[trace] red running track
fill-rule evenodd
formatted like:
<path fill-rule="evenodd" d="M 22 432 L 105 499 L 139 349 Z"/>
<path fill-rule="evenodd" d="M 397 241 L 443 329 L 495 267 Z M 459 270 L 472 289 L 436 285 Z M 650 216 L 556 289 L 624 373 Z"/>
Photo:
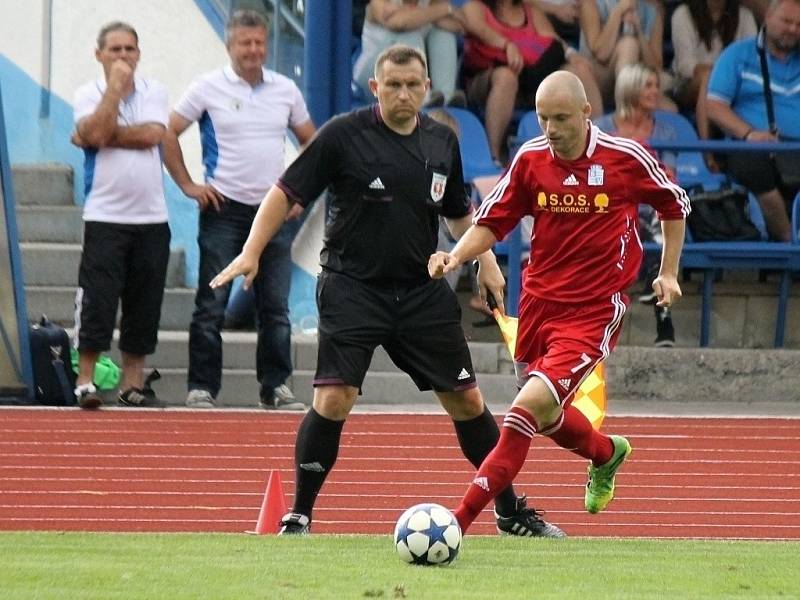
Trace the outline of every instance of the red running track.
<path fill-rule="evenodd" d="M 293 445 L 299 414 L 237 411 L 184 411 L 110 410 L 87 413 L 73 409 L 0 409 L 0 530 L 151 531 L 242 532 L 255 526 L 270 470 L 279 469 L 289 504 L 294 486 Z M 544 439 L 536 439 L 515 488 L 571 536 L 800 540 L 800 419 L 754 418 L 608 418 L 603 429 L 628 436 L 635 451 L 617 477 L 617 498 L 602 515 L 588 515 L 583 508 L 586 462 Z M 321 495 L 314 513 L 314 533 L 390 533 L 400 512 L 417 502 L 432 501 L 454 508 L 475 471 L 460 454 L 450 421 L 445 415 L 357 414 L 348 419 L 338 462 Z M 470 531 L 485 534 L 494 533 L 492 513 L 487 508 Z"/>

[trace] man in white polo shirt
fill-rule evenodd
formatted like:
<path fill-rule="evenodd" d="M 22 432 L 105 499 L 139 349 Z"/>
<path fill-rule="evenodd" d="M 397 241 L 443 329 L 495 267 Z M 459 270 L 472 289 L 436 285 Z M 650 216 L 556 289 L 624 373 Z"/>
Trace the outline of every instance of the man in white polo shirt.
<path fill-rule="evenodd" d="M 95 55 L 104 72 L 104 78 L 86 84 L 77 90 L 73 103 L 76 128 L 71 141 L 85 151 L 85 169 L 84 240 L 76 298 L 75 339 L 79 354 L 79 371 L 75 393 L 79 406 L 89 409 L 99 407 L 103 402 L 92 382 L 95 364 L 101 352 L 110 348 L 118 304 L 122 304 L 119 347 L 122 357 L 121 406 L 162 406 L 150 386 L 151 381 L 158 378 L 156 370 L 143 382 L 145 356 L 155 351 L 169 252 L 170 233 L 163 187 L 162 165 L 159 151 L 168 118 L 168 100 L 166 90 L 160 83 L 133 75 L 140 57 L 137 32 L 127 23 L 113 22 L 100 29 Z"/>
<path fill-rule="evenodd" d="M 287 127 L 303 145 L 311 138 L 315 130 L 300 91 L 292 80 L 263 67 L 267 51 L 267 24 L 258 12 L 242 9 L 231 16 L 226 29 L 226 44 L 231 64 L 202 76 L 192 83 L 171 113 L 165 143 L 165 165 L 184 194 L 196 200 L 200 209 L 198 240 L 200 251 L 199 280 L 190 332 L 187 407 L 212 408 L 221 387 L 222 361 L 222 342 L 220 333 L 231 288 L 210 289 L 209 281 L 240 253 L 262 199 L 284 169 L 284 143 Z M 291 329 L 288 314 L 288 300 L 291 272 L 291 245 L 294 229 L 285 224 L 261 256 L 261 268 L 254 284 L 258 330 L 256 364 L 261 406 L 266 409 L 303 410 L 306 405 L 297 401 L 285 383 L 292 371 L 290 347 Z M 205 184 L 194 184 L 187 170 L 177 138 L 194 121 L 199 121 L 205 177 Z"/>

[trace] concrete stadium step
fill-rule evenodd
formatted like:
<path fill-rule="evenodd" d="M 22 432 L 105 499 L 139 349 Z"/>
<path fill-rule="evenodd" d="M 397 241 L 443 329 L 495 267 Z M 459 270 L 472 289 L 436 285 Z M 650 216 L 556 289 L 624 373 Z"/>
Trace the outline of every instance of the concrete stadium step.
<path fill-rule="evenodd" d="M 15 201 L 18 206 L 23 205 L 48 205 L 75 206 L 73 191 L 74 176 L 71 166 L 60 163 L 43 163 L 39 164 L 20 164 L 11 166 Z"/>
<path fill-rule="evenodd" d="M 83 224 L 81 207 L 75 206 L 55 206 L 24 205 L 16 207 L 16 215 L 20 242 L 44 242 L 78 244 L 82 243 Z"/>
<path fill-rule="evenodd" d="M 800 402 L 797 367 L 800 363 L 800 350 L 745 349 L 658 348 L 635 346 L 619 346 L 606 362 L 608 401 L 620 400 L 652 403 L 656 412 L 659 403 L 685 403 L 689 415 L 695 403 L 740 403 Z M 256 406 L 258 393 L 255 371 L 255 334 L 225 331 L 223 383 L 219 403 L 224 406 Z M 418 392 L 408 376 L 397 369 L 380 347 L 376 352 L 364 385 L 364 394 L 357 402 L 365 404 L 423 404 L 436 401 L 431 394 Z M 479 383 L 485 399 L 494 405 L 509 405 L 516 392 L 516 383 L 510 358 L 503 344 L 471 342 L 470 347 Z M 162 332 L 156 354 L 148 359 L 148 365 L 159 369 L 164 378 L 155 385 L 158 392 L 172 405 L 182 406 L 186 395 L 186 366 L 188 336 L 183 332 Z M 316 364 L 316 339 L 312 336 L 293 336 L 293 356 L 295 371 L 289 382 L 298 398 L 309 401 L 313 393 L 311 382 Z M 120 360 L 115 348 L 110 354 L 116 360 Z"/>
<path fill-rule="evenodd" d="M 223 368 L 234 369 L 254 369 L 256 352 L 256 332 L 223 331 Z M 189 336 L 187 331 L 169 331 L 161 330 L 159 334 L 159 341 L 155 354 L 148 358 L 148 363 L 163 368 L 185 368 L 188 363 L 188 342 Z M 470 344 L 474 369 L 479 373 L 504 373 L 509 374 L 513 372 L 507 350 L 501 344 L 479 342 Z M 315 370 L 317 357 L 317 337 L 300 334 L 292 337 L 292 359 L 295 370 Z M 375 353 L 370 367 L 371 371 L 392 372 L 399 372 L 383 348 L 379 347 Z M 119 333 L 117 329 L 114 333 L 114 341 L 109 355 L 115 360 L 120 360 L 116 346 Z"/>
<path fill-rule="evenodd" d="M 80 244 L 66 244 L 43 242 L 24 242 L 20 244 L 25 284 L 33 286 L 38 285 L 60 286 L 77 285 L 78 270 L 82 248 Z M 183 285 L 185 281 L 185 266 L 184 253 L 182 249 L 175 249 L 170 252 L 166 284 L 169 288 Z"/>
<path fill-rule="evenodd" d="M 30 320 L 35 322 L 43 314 L 47 315 L 50 320 L 70 329 L 74 324 L 74 306 L 76 285 L 71 286 L 26 286 L 26 297 L 27 313 Z M 195 289 L 179 287 L 165 289 L 164 302 L 162 308 L 161 327 L 166 329 L 183 330 L 188 330 L 194 305 Z M 77 280 L 77 265 L 74 272 Z"/>
<path fill-rule="evenodd" d="M 435 406 L 439 404 L 432 392 L 419 392 L 411 380 L 406 374 L 398 372 L 382 372 L 373 370 L 368 373 L 363 386 L 363 393 L 356 402 L 364 404 L 373 404 L 398 405 L 430 403 Z M 259 400 L 259 390 L 254 370 L 242 369 L 223 369 L 222 388 L 217 400 L 220 407 L 257 408 Z M 170 406 L 183 406 L 187 395 L 185 369 L 159 369 L 162 378 L 152 385 L 159 398 Z M 486 398 L 501 402 L 510 402 L 515 392 L 513 377 L 508 375 L 484 374 L 480 376 L 481 390 Z M 313 397 L 312 379 L 314 374 L 314 370 L 296 370 L 290 378 L 288 383 L 298 399 L 310 405 Z M 113 397 L 113 393 L 106 396 Z"/>

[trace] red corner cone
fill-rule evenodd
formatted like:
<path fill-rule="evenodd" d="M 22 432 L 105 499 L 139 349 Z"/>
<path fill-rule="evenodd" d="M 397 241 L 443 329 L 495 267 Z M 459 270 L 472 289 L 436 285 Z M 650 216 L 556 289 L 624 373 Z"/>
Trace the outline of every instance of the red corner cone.
<path fill-rule="evenodd" d="M 280 519 L 286 514 L 287 510 L 281 479 L 280 472 L 276 470 L 270 471 L 265 493 L 255 529 L 245 533 L 258 535 L 267 534 L 276 534 L 278 531 Z"/>

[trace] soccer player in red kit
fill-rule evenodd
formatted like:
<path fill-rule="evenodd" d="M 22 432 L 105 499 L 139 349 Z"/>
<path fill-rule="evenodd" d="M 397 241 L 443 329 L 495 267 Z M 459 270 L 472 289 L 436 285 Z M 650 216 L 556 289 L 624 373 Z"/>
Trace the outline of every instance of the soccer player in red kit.
<path fill-rule="evenodd" d="M 473 217 L 473 225 L 450 252 L 436 252 L 429 259 L 431 277 L 439 278 L 502 240 L 525 215 L 533 215 L 530 262 L 524 273 L 515 361 L 519 391 L 505 419 L 498 444 L 482 464 L 455 513 L 464 532 L 493 497 L 512 481 L 524 464 L 534 433 L 547 436 L 559 445 L 590 461 L 584 508 L 591 513 L 601 512 L 614 497 L 614 476 L 632 449 L 624 436 L 609 436 L 594 430 L 585 416 L 571 405 L 576 390 L 598 362 L 607 357 L 616 344 L 628 301 L 623 291 L 637 279 L 643 251 L 638 235 L 638 203 L 652 204 L 662 220 L 663 244 L 660 273 L 652 284 L 660 306 L 669 306 L 682 296 L 677 276 L 686 218 L 690 211 L 689 198 L 652 155 L 637 142 L 603 133 L 588 120 L 592 111 L 578 77 L 560 70 L 547 77 L 536 91 L 536 108 L 543 135 L 523 144 L 507 171 Z"/>

